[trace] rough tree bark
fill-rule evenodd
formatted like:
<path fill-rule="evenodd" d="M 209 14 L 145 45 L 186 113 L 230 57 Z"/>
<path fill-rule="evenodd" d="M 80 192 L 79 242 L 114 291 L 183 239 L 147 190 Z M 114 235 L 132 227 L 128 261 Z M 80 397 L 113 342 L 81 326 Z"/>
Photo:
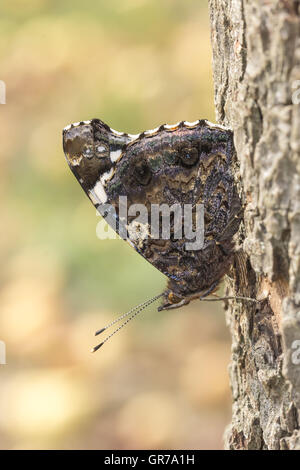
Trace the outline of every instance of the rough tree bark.
<path fill-rule="evenodd" d="M 300 106 L 299 102 L 300 56 L 300 2 L 292 0 L 209 0 L 210 7 L 217 120 L 232 128 L 237 152 L 237 178 L 245 205 L 245 217 L 239 236 L 241 250 L 227 284 L 228 292 L 264 299 L 259 305 L 235 301 L 228 304 L 226 314 L 232 337 L 232 355 L 230 369 L 233 403 L 232 422 L 225 434 L 225 446 L 230 449 L 300 449 L 300 230 Z"/>

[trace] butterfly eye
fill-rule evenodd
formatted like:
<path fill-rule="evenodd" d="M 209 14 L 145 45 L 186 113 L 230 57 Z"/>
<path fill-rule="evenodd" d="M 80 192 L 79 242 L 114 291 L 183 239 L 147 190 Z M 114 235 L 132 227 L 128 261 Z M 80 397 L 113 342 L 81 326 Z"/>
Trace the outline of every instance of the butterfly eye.
<path fill-rule="evenodd" d="M 134 171 L 134 175 L 137 182 L 143 185 L 148 185 L 151 179 L 152 175 L 151 169 L 149 167 L 146 162 L 142 162 L 141 164 L 135 167 Z"/>
<path fill-rule="evenodd" d="M 186 147 L 181 149 L 180 156 L 182 163 L 188 166 L 191 166 L 195 164 L 198 160 L 198 151 L 195 147 L 191 148 Z"/>

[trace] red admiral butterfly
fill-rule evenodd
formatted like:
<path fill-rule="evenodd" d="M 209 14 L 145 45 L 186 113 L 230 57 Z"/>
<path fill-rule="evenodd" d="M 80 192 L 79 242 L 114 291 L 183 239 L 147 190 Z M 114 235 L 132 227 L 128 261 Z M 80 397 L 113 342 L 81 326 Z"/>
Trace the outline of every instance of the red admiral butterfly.
<path fill-rule="evenodd" d="M 164 293 L 123 315 L 118 321 L 128 315 L 135 316 L 144 308 L 159 297 L 164 298 L 159 310 L 181 307 L 196 298 L 203 299 L 215 290 L 232 264 L 234 249 L 233 235 L 237 232 L 242 216 L 242 207 L 233 176 L 233 162 L 234 154 L 233 135 L 230 129 L 201 120 L 192 123 L 184 121 L 173 125 L 163 125 L 137 135 L 132 135 L 115 131 L 99 119 L 68 125 L 63 132 L 63 143 L 65 155 L 71 170 L 94 205 L 116 231 L 130 242 L 137 252 L 168 277 L 168 284 Z M 183 211 L 182 225 L 186 217 L 184 210 L 185 206 L 192 207 L 191 223 L 193 235 L 197 238 L 197 207 L 202 207 L 204 228 L 201 246 L 195 244 L 188 250 L 186 237 L 177 237 L 178 219 L 169 210 L 169 237 L 162 236 L 162 230 L 158 230 L 158 236 L 154 237 L 148 219 L 141 224 L 137 214 L 130 213 L 126 222 L 121 215 L 122 209 L 120 201 L 125 199 L 127 206 L 145 207 L 149 214 L 153 207 L 157 207 L 161 222 L 164 217 L 162 205 L 171 209 L 174 205 Z"/>

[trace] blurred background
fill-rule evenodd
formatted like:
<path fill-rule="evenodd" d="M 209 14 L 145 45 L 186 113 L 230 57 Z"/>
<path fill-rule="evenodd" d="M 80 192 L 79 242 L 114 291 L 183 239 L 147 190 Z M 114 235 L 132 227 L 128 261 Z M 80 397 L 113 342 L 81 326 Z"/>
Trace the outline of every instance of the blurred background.
<path fill-rule="evenodd" d="M 121 313 L 162 291 L 166 283 L 165 278 L 121 240 L 100 241 L 95 235 L 99 217 L 67 166 L 62 149 L 62 128 L 72 122 L 99 117 L 116 130 L 134 133 L 165 123 L 202 118 L 214 120 L 209 21 L 206 0 L 43 0 L 1 0 L 0 13 L 0 77 L 7 85 L 6 105 L 0 105 L 1 209 L 0 255 L 0 340 L 5 341 L 7 349 L 7 365 L 0 366 L 0 448 L 7 449 L 202 449 L 221 448 L 224 428 L 230 419 L 230 394 L 227 368 L 231 347 L 221 304 L 196 302 L 180 310 L 158 313 L 153 305 L 94 356 L 89 351 L 97 342 L 93 332 Z"/>

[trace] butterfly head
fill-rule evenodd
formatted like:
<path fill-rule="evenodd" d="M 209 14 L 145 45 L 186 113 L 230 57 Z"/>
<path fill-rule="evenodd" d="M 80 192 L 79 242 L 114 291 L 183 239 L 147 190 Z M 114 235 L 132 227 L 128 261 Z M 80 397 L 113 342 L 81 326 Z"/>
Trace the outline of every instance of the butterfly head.
<path fill-rule="evenodd" d="M 158 307 L 158 311 L 167 310 L 178 308 L 179 308 L 185 305 L 189 304 L 190 300 L 173 291 L 167 288 L 163 295 L 162 302 L 162 304 Z"/>

